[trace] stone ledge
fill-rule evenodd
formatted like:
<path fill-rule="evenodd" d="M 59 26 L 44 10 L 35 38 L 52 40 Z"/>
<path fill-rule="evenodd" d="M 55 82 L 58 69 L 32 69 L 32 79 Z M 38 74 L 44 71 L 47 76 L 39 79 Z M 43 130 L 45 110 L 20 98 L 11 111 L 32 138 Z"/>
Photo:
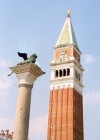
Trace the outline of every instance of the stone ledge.
<path fill-rule="evenodd" d="M 26 64 L 20 64 L 16 66 L 12 67 L 8 67 L 16 74 L 19 74 L 28 72 L 35 76 L 36 77 L 38 77 L 46 73 L 42 71 L 40 67 L 36 66 L 38 65 L 33 63 L 28 63 Z"/>

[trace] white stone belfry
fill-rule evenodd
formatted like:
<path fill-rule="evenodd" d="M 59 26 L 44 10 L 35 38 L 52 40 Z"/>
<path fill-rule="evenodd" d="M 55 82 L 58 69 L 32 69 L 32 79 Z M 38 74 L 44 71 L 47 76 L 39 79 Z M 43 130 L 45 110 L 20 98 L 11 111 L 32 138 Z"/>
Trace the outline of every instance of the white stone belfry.
<path fill-rule="evenodd" d="M 37 78 L 38 77 L 44 74 L 44 73 L 36 64 L 30 63 L 28 64 L 18 65 L 14 67 L 10 67 L 10 68 L 17 76 L 19 80 L 19 94 L 18 98 L 16 114 L 14 130 L 14 135 L 13 140 L 28 140 L 28 135 L 29 121 L 30 111 L 31 97 L 31 93 L 34 82 Z"/>

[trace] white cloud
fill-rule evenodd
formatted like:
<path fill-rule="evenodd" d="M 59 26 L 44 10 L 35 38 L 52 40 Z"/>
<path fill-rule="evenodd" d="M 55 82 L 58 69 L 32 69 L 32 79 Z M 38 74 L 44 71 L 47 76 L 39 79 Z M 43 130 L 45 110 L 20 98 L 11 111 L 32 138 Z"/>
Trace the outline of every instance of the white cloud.
<path fill-rule="evenodd" d="M 7 109 L 9 107 L 8 104 L 9 88 L 10 89 L 12 85 L 12 81 L 4 76 L 2 76 L 2 78 L 0 80 L 0 109 Z"/>
<path fill-rule="evenodd" d="M 7 123 L 7 119 L 1 118 L 0 119 L 0 128 L 3 129 L 4 129 Z"/>
<path fill-rule="evenodd" d="M 12 81 L 11 80 L 4 77 L 4 80 L 3 77 L 0 81 L 0 90 L 6 90 L 11 87 L 12 83 Z"/>
<path fill-rule="evenodd" d="M 88 106 L 94 104 L 100 104 L 100 92 L 98 92 L 94 90 L 94 91 L 89 92 L 83 96 L 84 102 L 84 106 Z"/>
<path fill-rule="evenodd" d="M 95 57 L 93 55 L 89 54 L 84 54 L 83 56 L 86 64 L 90 64 L 94 62 L 95 61 Z"/>
<path fill-rule="evenodd" d="M 37 117 L 32 120 L 30 120 L 30 136 L 33 137 L 39 136 L 41 138 L 43 136 L 47 137 L 46 136 L 47 130 L 47 124 L 48 120 L 47 122 L 48 118 L 48 116 L 46 113 L 45 115 Z"/>
<path fill-rule="evenodd" d="M 5 59 L 1 59 L 0 62 L 0 67 L 4 68 L 8 68 L 10 63 L 11 62 L 6 61 Z"/>
<path fill-rule="evenodd" d="M 0 94 L 0 109 L 4 110 L 8 109 L 10 105 L 8 105 L 8 93 L 4 92 L 3 92 L 1 93 Z M 0 92 L 1 92 L 1 91 L 0 90 Z"/>
<path fill-rule="evenodd" d="M 7 77 L 8 69 L 7 70 L 9 62 L 4 59 L 0 59 L 0 70 L 1 68 L 0 77 L 0 109 L 7 109 L 8 107 L 8 97 L 9 89 L 11 88 L 12 84 L 12 80 Z"/>
<path fill-rule="evenodd" d="M 13 131 L 13 123 L 12 119 L 2 118 L 0 118 L 0 130 L 4 130 L 9 129 L 12 131 Z"/>
<path fill-rule="evenodd" d="M 4 59 L 1 59 L 0 62 L 0 68 L 2 68 L 2 70 L 0 74 L 0 92 L 2 90 L 6 90 L 11 87 L 12 83 L 12 81 L 7 77 L 8 69 L 5 68 L 8 68 L 8 64 L 9 62 Z"/>
<path fill-rule="evenodd" d="M 3 75 L 1 79 L 0 80 L 0 99 L 4 97 L 7 97 L 8 95 L 7 91 L 9 90 L 12 85 L 12 81 L 13 80 L 9 79 Z M 7 94 L 4 94 L 5 93 Z"/>

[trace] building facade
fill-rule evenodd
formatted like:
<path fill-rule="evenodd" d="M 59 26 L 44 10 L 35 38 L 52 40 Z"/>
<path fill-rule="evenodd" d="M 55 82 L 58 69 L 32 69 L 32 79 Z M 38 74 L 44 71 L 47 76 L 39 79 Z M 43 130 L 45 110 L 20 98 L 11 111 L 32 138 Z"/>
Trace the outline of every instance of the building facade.
<path fill-rule="evenodd" d="M 9 130 L 4 130 L 6 131 L 2 130 L 0 134 L 0 140 L 12 140 L 13 138 L 13 132 L 11 133 L 9 133 Z"/>
<path fill-rule="evenodd" d="M 83 88 L 83 72 L 84 70 L 81 64 L 81 52 L 78 46 L 73 27 L 71 21 L 70 11 L 68 11 L 68 14 L 65 22 L 57 42 L 55 47 L 54 50 L 54 58 L 52 62 L 51 63 L 51 71 L 50 90 L 50 97 L 49 108 L 48 125 L 48 129 L 47 140 L 84 140 L 83 125 L 83 96 L 82 92 Z"/>

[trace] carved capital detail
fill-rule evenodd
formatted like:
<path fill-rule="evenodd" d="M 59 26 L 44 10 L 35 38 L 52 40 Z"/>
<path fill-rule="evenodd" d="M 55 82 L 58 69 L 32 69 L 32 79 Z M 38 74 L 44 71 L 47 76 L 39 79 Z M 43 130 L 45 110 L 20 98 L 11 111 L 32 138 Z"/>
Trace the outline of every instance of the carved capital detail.
<path fill-rule="evenodd" d="M 21 87 L 27 87 L 32 89 L 33 87 L 33 85 L 27 84 L 20 84 L 18 85 L 19 89 Z"/>
<path fill-rule="evenodd" d="M 20 85 L 23 84 L 21 85 L 25 84 L 29 85 L 33 85 L 34 82 L 37 78 L 32 74 L 28 72 L 24 73 L 17 74 L 17 78 L 19 79 L 19 85 Z"/>

